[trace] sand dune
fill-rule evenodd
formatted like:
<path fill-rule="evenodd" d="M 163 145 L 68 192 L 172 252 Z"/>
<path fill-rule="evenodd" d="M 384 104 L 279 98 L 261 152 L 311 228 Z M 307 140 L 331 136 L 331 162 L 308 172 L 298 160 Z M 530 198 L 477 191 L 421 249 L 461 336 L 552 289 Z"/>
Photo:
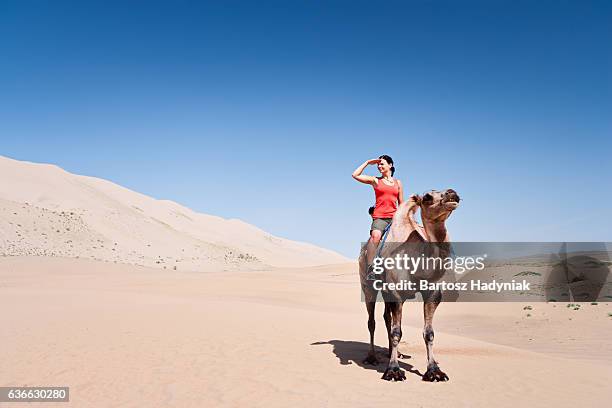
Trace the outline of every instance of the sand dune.
<path fill-rule="evenodd" d="M 54 165 L 29 163 L 0 157 L 0 255 L 32 255 L 76 257 L 181 270 L 257 269 L 268 266 L 304 266 L 347 262 L 346 258 L 332 251 L 304 243 L 278 238 L 237 219 L 227 219 L 195 212 L 172 201 L 154 199 L 102 179 L 71 174 Z"/>
<path fill-rule="evenodd" d="M 610 305 L 602 303 L 576 311 L 545 304 L 534 305 L 534 321 L 526 318 L 521 304 L 442 304 L 436 316 L 436 357 L 451 379 L 448 383 L 423 383 L 420 376 L 425 367 L 425 351 L 421 336 L 421 304 L 407 304 L 401 351 L 411 356 L 400 363 L 408 375 L 404 383 L 389 383 L 380 379 L 384 366 L 364 366 L 361 362 L 367 349 L 366 313 L 360 299 L 355 265 L 217 273 L 195 273 L 111 264 L 88 260 L 33 257 L 0 258 L 0 309 L 5 311 L 0 336 L 0 385 L 70 385 L 71 403 L 66 406 L 87 407 L 224 407 L 295 406 L 372 407 L 395 403 L 408 406 L 467 407 L 566 407 L 607 405 L 610 395 Z M 379 311 L 377 339 L 383 361 L 386 345 L 383 322 Z"/>

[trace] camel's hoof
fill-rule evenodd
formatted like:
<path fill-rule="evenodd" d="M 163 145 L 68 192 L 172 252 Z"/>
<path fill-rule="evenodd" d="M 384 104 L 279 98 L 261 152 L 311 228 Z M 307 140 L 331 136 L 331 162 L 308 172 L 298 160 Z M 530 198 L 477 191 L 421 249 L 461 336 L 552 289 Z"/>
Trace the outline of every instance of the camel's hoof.
<path fill-rule="evenodd" d="M 380 362 L 377 358 L 375 354 L 368 354 L 368 355 L 363 361 L 364 364 L 369 365 L 378 365 Z"/>
<path fill-rule="evenodd" d="M 403 381 L 406 379 L 404 371 L 403 371 L 398 367 L 394 367 L 392 368 L 387 368 L 385 372 L 382 377 L 382 379 L 389 381 Z"/>
<path fill-rule="evenodd" d="M 449 380 L 448 376 L 437 367 L 430 367 L 423 376 L 422 379 L 424 381 L 434 382 L 435 381 L 447 381 Z"/>

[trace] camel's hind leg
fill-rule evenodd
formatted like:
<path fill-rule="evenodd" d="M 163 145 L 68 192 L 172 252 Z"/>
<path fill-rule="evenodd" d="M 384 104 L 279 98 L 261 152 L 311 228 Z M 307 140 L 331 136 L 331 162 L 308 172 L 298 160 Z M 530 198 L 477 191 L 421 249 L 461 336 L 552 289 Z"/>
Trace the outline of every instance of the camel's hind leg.
<path fill-rule="evenodd" d="M 375 325 L 376 327 L 375 318 L 375 309 L 376 301 L 367 301 L 366 306 L 368 314 L 368 328 L 370 335 L 370 348 L 369 352 L 367 356 L 363 361 L 364 364 L 378 365 L 379 361 L 376 356 L 374 343 Z"/>
<path fill-rule="evenodd" d="M 405 374 L 399 367 L 398 356 L 398 347 L 402 336 L 401 325 L 402 312 L 403 302 L 386 302 L 386 307 L 388 307 L 391 313 L 391 321 L 389 337 L 390 338 L 391 352 L 388 366 L 382 377 L 383 379 L 387 380 L 402 381 L 406 379 Z"/>
<path fill-rule="evenodd" d="M 442 296 L 440 291 L 432 291 L 424 300 L 424 322 L 423 337 L 426 345 L 427 353 L 427 370 L 423 377 L 423 381 L 447 381 L 449 378 L 445 373 L 441 371 L 434 357 L 433 348 L 434 332 L 432 322 L 435 311 L 439 304 Z"/>
<path fill-rule="evenodd" d="M 392 343 L 391 330 L 391 308 L 388 303 L 385 303 L 384 313 L 383 316 L 384 318 L 387 331 L 388 339 L 389 343 L 388 344 L 388 358 L 391 358 Z"/>

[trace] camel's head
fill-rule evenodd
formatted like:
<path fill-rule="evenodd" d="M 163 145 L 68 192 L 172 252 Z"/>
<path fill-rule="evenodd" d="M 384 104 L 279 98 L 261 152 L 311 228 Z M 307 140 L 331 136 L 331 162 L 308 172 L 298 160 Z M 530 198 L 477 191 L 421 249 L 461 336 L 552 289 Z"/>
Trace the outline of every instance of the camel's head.
<path fill-rule="evenodd" d="M 447 189 L 446 191 L 440 191 L 432 190 L 423 194 L 421 197 L 417 196 L 417 202 L 420 206 L 423 219 L 433 222 L 445 221 L 455 209 L 459 206 L 460 198 L 456 192 L 451 189 Z"/>

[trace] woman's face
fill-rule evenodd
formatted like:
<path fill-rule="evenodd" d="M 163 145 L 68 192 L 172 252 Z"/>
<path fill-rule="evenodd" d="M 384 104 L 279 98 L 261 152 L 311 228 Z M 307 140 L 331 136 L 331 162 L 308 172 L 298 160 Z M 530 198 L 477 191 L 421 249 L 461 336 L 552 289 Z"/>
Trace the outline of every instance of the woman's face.
<path fill-rule="evenodd" d="M 390 172 L 391 166 L 385 159 L 380 159 L 380 161 L 377 166 L 380 173 L 383 174 L 389 172 Z"/>

